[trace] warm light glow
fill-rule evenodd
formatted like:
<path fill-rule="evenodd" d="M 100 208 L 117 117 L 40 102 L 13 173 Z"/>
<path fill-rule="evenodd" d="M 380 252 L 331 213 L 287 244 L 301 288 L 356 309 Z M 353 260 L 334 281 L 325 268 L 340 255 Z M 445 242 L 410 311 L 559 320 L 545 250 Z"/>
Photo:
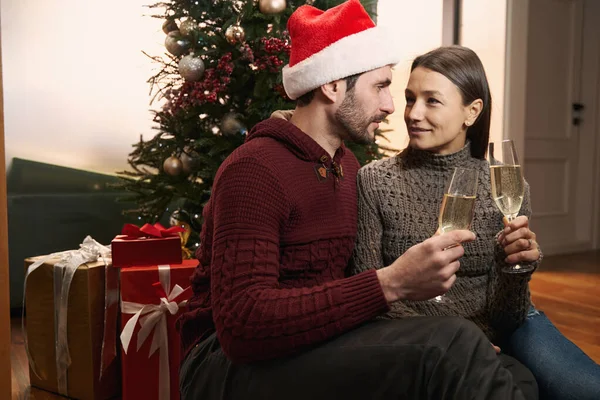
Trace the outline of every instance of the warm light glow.
<path fill-rule="evenodd" d="M 391 91 L 394 98 L 395 112 L 389 118 L 389 126 L 382 125 L 382 129 L 393 129 L 393 131 L 386 134 L 390 142 L 390 146 L 399 149 L 405 148 L 408 142 L 407 132 L 403 117 L 405 105 L 404 92 L 408 80 L 411 62 L 415 57 L 435 48 L 442 44 L 442 20 L 443 0 L 400 1 L 396 0 L 378 0 L 377 24 L 385 27 L 394 33 L 396 45 L 389 51 L 395 51 L 402 55 L 403 60 L 394 69 Z"/>
<path fill-rule="evenodd" d="M 506 13 L 507 5 L 506 0 L 489 1 L 473 0 L 462 0 L 462 23 L 461 38 L 462 44 L 474 50 L 482 60 L 490 86 L 493 106 L 490 133 L 490 141 L 500 142 L 503 138 L 504 101 L 505 81 L 506 35 Z M 507 132 L 507 138 L 511 138 L 510 132 Z"/>
<path fill-rule="evenodd" d="M 127 155 L 141 134 L 152 135 L 148 78 L 152 75 L 156 65 L 142 53 L 142 49 L 152 55 L 163 54 L 164 34 L 161 29 L 162 21 L 144 15 L 154 11 L 142 6 L 149 1 L 93 0 L 63 0 L 48 2 L 29 0 L 2 0 L 1 9 L 5 120 L 6 160 L 8 166 L 12 157 L 17 157 L 77 168 L 109 173 L 125 168 Z"/>
<path fill-rule="evenodd" d="M 42 2 L 30 0 L 3 0 L 1 6 L 6 156 L 7 164 L 15 157 L 107 173 L 126 168 L 126 160 L 132 144 L 138 141 L 140 135 L 153 136 L 148 79 L 158 67 L 142 53 L 142 49 L 153 56 L 164 53 L 164 34 L 161 29 L 162 21 L 143 15 L 153 12 L 144 6 L 149 2 L 142 0 L 103 0 Z M 411 61 L 414 57 L 441 45 L 443 0 L 400 1 L 394 0 L 380 0 L 378 7 L 378 24 L 389 28 L 398 42 L 389 49 L 401 53 L 403 60 L 395 69 L 391 88 L 397 110 L 390 118 L 390 145 L 401 150 L 408 141 L 403 119 L 404 93 Z M 502 104 L 504 81 L 504 41 L 505 1 L 481 4 L 474 0 L 464 0 L 463 42 L 480 54 L 488 73 L 494 97 L 493 137 L 501 138 Z"/>

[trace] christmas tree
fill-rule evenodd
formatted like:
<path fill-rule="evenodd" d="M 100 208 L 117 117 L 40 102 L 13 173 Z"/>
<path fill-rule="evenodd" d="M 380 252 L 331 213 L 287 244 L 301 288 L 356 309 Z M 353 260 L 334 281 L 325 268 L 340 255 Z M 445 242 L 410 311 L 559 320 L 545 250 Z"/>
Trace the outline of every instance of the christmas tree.
<path fill-rule="evenodd" d="M 140 139 L 127 159 L 132 170 L 119 172 L 122 182 L 121 187 L 132 194 L 122 200 L 136 203 L 138 208 L 128 211 L 136 216 L 140 223 L 161 221 L 165 224 L 183 226 L 187 232 L 182 236 L 187 257 L 191 255 L 199 243 L 203 207 L 209 199 L 214 177 L 220 165 L 233 150 L 242 144 L 249 129 L 276 110 L 292 110 L 296 104 L 286 96 L 282 83 L 281 68 L 289 62 L 290 42 L 286 30 L 286 23 L 292 12 L 301 5 L 308 4 L 324 10 L 340 4 L 343 0 L 172 0 L 148 6 L 162 19 L 167 54 L 150 57 L 160 65 L 160 71 L 150 79 L 153 99 L 163 99 L 163 109 L 153 111 L 157 133 L 148 140 Z M 362 165 L 384 156 L 383 151 L 387 150 L 376 143 L 366 146 L 347 143 Z M 376 0 L 361 1 L 374 20 Z"/>

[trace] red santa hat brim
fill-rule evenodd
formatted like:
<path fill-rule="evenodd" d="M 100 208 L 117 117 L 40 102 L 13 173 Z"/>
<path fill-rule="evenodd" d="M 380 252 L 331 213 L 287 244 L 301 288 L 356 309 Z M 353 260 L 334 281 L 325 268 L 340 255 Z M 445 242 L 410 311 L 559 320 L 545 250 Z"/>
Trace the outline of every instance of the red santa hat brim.
<path fill-rule="evenodd" d="M 391 51 L 389 45 L 391 36 L 384 28 L 376 26 L 345 37 L 292 66 L 286 65 L 283 69 L 283 84 L 288 97 L 293 100 L 325 84 L 353 75 L 369 71 L 388 65 L 394 65 L 401 61 L 400 56 Z"/>

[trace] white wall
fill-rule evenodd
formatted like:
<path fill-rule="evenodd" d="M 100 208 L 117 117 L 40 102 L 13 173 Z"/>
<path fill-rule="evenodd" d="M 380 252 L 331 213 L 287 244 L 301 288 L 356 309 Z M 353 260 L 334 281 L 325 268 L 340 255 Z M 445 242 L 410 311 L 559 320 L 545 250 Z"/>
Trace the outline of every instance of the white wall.
<path fill-rule="evenodd" d="M 387 134 L 391 146 L 398 149 L 403 149 L 408 143 L 407 131 L 403 118 L 405 103 L 404 91 L 409 77 L 411 63 L 413 58 L 442 45 L 442 22 L 443 0 L 422 0 L 418 1 L 379 0 L 377 24 L 385 27 L 396 33 L 397 43 L 391 51 L 398 51 L 402 56 L 403 60 L 396 67 L 393 74 L 393 81 L 391 89 L 395 104 L 396 112 L 389 117 L 389 126 L 382 126 L 383 130 L 389 128 L 395 130 Z"/>
<path fill-rule="evenodd" d="M 127 156 L 140 134 L 152 134 L 147 80 L 157 66 L 140 51 L 155 55 L 163 51 L 164 34 L 161 29 L 162 20 L 142 16 L 152 11 L 142 6 L 150 2 L 146 0 L 37 0 L 1 0 L 2 49 L 4 84 L 6 159 L 7 164 L 15 157 L 107 173 L 125 168 Z"/>
<path fill-rule="evenodd" d="M 6 163 L 16 157 L 107 173 L 126 168 L 127 156 L 140 134 L 153 135 L 149 101 L 149 86 L 146 81 L 157 67 L 141 51 L 156 55 L 163 53 L 164 35 L 161 30 L 162 21 L 144 16 L 151 11 L 144 7 L 148 0 L 52 0 L 44 2 L 31 0 L 1 0 L 1 14 L 5 109 Z M 389 50 L 401 52 L 403 60 L 396 68 L 392 88 L 397 112 L 390 117 L 390 127 L 395 131 L 388 134 L 392 146 L 401 149 L 408 143 L 403 120 L 404 91 L 412 58 L 441 45 L 443 0 L 400 1 L 396 0 L 379 0 L 377 24 L 389 27 L 399 40 Z M 505 1 L 464 0 L 464 22 L 462 32 L 464 44 L 473 48 L 482 58 L 490 80 L 495 103 L 491 134 L 501 138 L 502 103 L 504 79 L 504 29 Z"/>
<path fill-rule="evenodd" d="M 415 57 L 441 45 L 442 45 L 443 0 L 400 1 L 396 0 L 379 0 L 378 13 L 378 24 L 394 29 L 400 42 L 396 50 L 403 54 L 405 60 L 397 66 L 393 78 L 392 91 L 397 111 L 390 117 L 390 128 L 394 129 L 394 133 L 388 134 L 392 146 L 404 149 L 408 140 L 403 118 L 405 104 L 404 91 L 409 74 L 411 62 Z M 461 44 L 471 48 L 479 55 L 485 68 L 493 98 L 493 106 L 490 141 L 497 141 L 503 139 L 504 121 L 504 104 L 506 29 L 506 0 L 462 0 Z"/>
<path fill-rule="evenodd" d="M 492 117 L 490 133 L 490 141 L 499 141 L 503 139 L 504 133 L 504 112 L 505 78 L 507 0 L 462 0 L 462 7 L 461 44 L 474 50 L 482 60 L 490 86 L 492 97 Z M 506 132 L 506 137 L 511 138 L 510 132 Z"/>

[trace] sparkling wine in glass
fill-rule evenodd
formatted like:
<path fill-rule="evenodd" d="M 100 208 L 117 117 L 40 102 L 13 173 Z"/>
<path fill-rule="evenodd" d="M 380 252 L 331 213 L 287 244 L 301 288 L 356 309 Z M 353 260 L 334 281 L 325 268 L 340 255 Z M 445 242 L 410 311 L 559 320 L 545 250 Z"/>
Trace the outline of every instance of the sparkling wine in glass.
<path fill-rule="evenodd" d="M 466 230 L 470 229 L 473 217 L 477 190 L 478 174 L 477 170 L 457 167 L 454 171 L 448 189 L 444 195 L 438 220 L 438 230 L 442 233 L 448 232 L 454 230 Z M 448 302 L 445 296 L 436 296 L 433 300 L 437 302 Z"/>
<path fill-rule="evenodd" d="M 524 195 L 524 181 L 521 166 L 518 161 L 517 154 L 512 140 L 503 140 L 500 147 L 501 153 L 495 152 L 495 145 L 493 142 L 489 143 L 488 152 L 488 159 L 490 166 L 490 172 L 492 193 L 492 197 L 499 209 L 509 222 L 515 219 L 520 211 Z M 504 267 L 502 271 L 508 273 L 525 273 L 532 270 L 534 266 L 514 264 Z"/>

